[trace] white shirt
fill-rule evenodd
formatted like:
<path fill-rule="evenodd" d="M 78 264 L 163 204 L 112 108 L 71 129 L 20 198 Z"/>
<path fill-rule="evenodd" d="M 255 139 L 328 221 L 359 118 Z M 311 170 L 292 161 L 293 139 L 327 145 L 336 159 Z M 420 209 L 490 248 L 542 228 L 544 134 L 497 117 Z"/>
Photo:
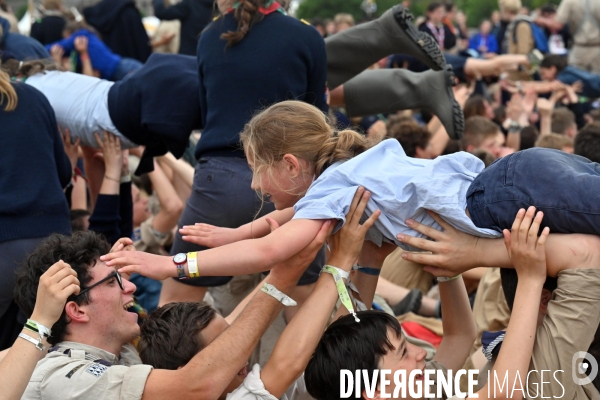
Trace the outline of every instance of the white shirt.
<path fill-rule="evenodd" d="M 313 182 L 306 194 L 294 207 L 295 211 L 294 219 L 337 219 L 341 221 L 335 229 L 337 231 L 343 225 L 353 197 L 358 187 L 362 186 L 372 193 L 365 212 L 369 216 L 377 209 L 381 210 L 381 215 L 368 233 L 366 238 L 379 245 L 384 241 L 391 242 L 405 249 L 414 250 L 396 239 L 397 234 L 405 234 L 418 237 L 426 237 L 407 226 L 404 222 L 409 218 L 438 230 L 443 230 L 425 210 L 435 211 L 447 222 L 459 230 L 475 236 L 493 238 L 503 236 L 500 232 L 476 227 L 466 213 L 466 192 L 475 178 L 484 168 L 483 162 L 476 157 L 466 152 L 460 152 L 430 160 L 411 158 L 407 156 L 397 140 L 391 139 L 383 141 L 374 147 L 346 162 L 334 164 Z"/>
<path fill-rule="evenodd" d="M 246 377 L 241 385 L 231 393 L 227 394 L 226 400 L 279 400 L 266 390 L 260 376 L 261 370 L 259 364 L 255 364 L 250 372 Z M 281 400 L 314 400 L 307 392 L 304 380 L 304 375 L 297 379 L 281 398 Z"/>
<path fill-rule="evenodd" d="M 137 146 L 123 136 L 114 125 L 110 117 L 108 107 L 108 92 L 114 83 L 97 78 L 71 72 L 53 71 L 46 71 L 27 78 L 25 83 L 34 87 L 40 91 L 46 96 L 55 112 L 58 126 L 69 129 L 73 141 L 81 137 L 81 144 L 93 147 L 98 147 L 93 133 L 97 132 L 101 135 L 104 130 L 112 133 L 119 137 L 121 141 L 122 148 L 131 148 Z"/>

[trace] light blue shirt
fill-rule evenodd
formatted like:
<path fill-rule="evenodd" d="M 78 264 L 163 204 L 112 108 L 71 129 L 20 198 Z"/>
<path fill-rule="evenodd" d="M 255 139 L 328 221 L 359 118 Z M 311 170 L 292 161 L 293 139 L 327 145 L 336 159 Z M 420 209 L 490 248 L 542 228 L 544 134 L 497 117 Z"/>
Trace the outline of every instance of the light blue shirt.
<path fill-rule="evenodd" d="M 466 192 L 475 178 L 484 168 L 483 162 L 471 154 L 463 152 L 437 157 L 434 161 L 407 157 L 398 140 L 388 139 L 350 160 L 334 164 L 313 182 L 306 194 L 294 207 L 295 211 L 294 219 L 337 219 L 341 221 L 334 230 L 339 230 L 343 225 L 353 197 L 358 187 L 362 186 L 372 193 L 365 212 L 369 216 L 378 208 L 382 213 L 367 235 L 367 239 L 379 245 L 384 241 L 391 242 L 405 249 L 414 250 L 396 239 L 396 235 L 403 234 L 419 237 L 426 237 L 410 228 L 404 223 L 409 218 L 438 230 L 443 230 L 425 210 L 435 211 L 446 221 L 459 230 L 475 236 L 491 238 L 501 237 L 502 234 L 493 230 L 476 227 L 466 213 Z"/>

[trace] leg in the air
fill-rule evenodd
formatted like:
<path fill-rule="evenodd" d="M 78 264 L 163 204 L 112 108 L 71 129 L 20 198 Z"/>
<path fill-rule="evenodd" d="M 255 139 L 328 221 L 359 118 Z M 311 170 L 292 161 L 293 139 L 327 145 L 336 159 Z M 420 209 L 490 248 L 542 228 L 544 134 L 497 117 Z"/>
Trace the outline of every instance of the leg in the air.
<path fill-rule="evenodd" d="M 328 88 L 333 89 L 349 80 L 386 56 L 399 53 L 410 55 L 416 58 L 433 70 L 441 70 L 445 67 L 446 63 L 442 53 L 434 39 L 425 33 L 419 31 L 412 23 L 413 17 L 402 5 L 397 5 L 387 11 L 378 19 L 349 29 L 331 36 L 325 39 L 328 59 Z"/>
<path fill-rule="evenodd" d="M 351 117 L 373 115 L 380 113 L 390 113 L 407 109 L 422 108 L 431 112 L 439 118 L 452 139 L 458 139 L 462 137 L 464 126 L 464 116 L 460 106 L 454 97 L 452 87 L 454 83 L 454 74 L 449 66 L 442 71 L 429 70 L 422 73 L 415 73 L 402 69 L 368 70 L 344 84 L 343 93 L 346 110 Z M 339 97 L 339 93 L 336 92 L 335 98 Z"/>

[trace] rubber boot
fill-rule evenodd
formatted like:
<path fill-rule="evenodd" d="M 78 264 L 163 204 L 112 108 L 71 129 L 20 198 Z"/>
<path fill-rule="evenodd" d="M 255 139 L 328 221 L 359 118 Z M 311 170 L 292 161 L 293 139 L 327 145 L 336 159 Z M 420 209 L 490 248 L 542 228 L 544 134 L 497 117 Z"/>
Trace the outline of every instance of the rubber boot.
<path fill-rule="evenodd" d="M 454 76 L 451 66 L 447 66 L 443 71 L 436 71 L 430 70 L 420 73 L 416 73 L 403 69 L 391 69 L 367 70 L 344 84 L 345 108 L 350 117 L 355 117 L 373 115 L 381 113 L 393 113 L 400 110 L 413 109 L 426 109 L 438 117 L 451 139 L 461 139 L 464 129 L 464 115 L 460 106 L 455 99 L 452 89 L 454 82 Z"/>
<path fill-rule="evenodd" d="M 381 17 L 376 20 L 359 25 L 331 36 L 325 39 L 328 61 L 328 88 L 333 89 L 349 80 L 383 58 L 393 54 L 404 54 L 412 56 L 419 60 L 432 69 L 440 71 L 445 67 L 446 62 L 438 45 L 431 36 L 418 30 L 412 23 L 413 17 L 402 5 L 397 5 L 385 12 Z"/>

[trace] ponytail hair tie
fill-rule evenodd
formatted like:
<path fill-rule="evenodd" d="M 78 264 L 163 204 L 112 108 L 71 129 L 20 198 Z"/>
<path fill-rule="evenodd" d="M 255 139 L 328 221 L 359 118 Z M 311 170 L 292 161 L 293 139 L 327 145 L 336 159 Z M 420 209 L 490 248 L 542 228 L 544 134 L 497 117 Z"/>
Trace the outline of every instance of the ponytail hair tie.
<path fill-rule="evenodd" d="M 336 131 L 333 133 L 333 137 L 337 138 L 338 136 L 338 132 Z"/>
<path fill-rule="evenodd" d="M 23 64 L 23 61 L 20 61 L 18 66 L 18 70 L 20 71 Z"/>

